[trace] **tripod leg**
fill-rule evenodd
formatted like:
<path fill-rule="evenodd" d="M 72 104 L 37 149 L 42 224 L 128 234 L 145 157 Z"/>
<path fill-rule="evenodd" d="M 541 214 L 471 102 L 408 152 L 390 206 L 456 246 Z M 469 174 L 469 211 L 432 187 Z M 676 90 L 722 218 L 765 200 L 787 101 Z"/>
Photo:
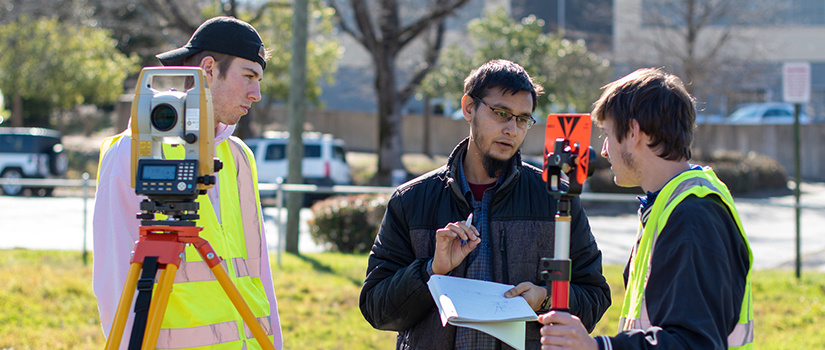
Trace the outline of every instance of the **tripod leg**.
<path fill-rule="evenodd" d="M 167 264 L 165 269 L 162 271 L 158 281 L 158 285 L 150 306 L 148 316 L 148 321 L 144 338 L 142 349 L 155 349 L 163 319 L 174 281 L 176 272 L 178 267 L 173 264 Z"/>
<path fill-rule="evenodd" d="M 255 317 L 251 310 L 246 303 L 237 288 L 230 279 L 227 273 L 219 263 L 211 267 L 212 272 L 230 299 L 259 344 L 264 349 L 270 349 L 275 350 L 274 346 L 267 336 L 266 333 Z"/>
<path fill-rule="evenodd" d="M 142 263 L 136 262 L 131 264 L 128 272 L 127 277 L 118 305 L 113 324 L 108 337 L 105 350 L 117 350 L 120 344 L 128 316 L 131 303 L 134 296 L 135 290 L 142 266 Z"/>

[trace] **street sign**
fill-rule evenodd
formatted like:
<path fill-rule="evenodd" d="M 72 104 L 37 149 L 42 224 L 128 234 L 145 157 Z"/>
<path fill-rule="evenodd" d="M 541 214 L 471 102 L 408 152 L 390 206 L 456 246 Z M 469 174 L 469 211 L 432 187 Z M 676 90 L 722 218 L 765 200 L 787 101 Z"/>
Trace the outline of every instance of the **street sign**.
<path fill-rule="evenodd" d="M 783 101 L 795 104 L 794 143 L 794 191 L 796 207 L 795 206 L 796 229 L 796 277 L 801 278 L 801 243 L 800 198 L 801 194 L 800 187 L 801 180 L 800 131 L 799 117 L 801 104 L 810 102 L 811 86 L 811 67 L 809 62 L 787 62 L 783 64 Z"/>
<path fill-rule="evenodd" d="M 811 66 L 809 62 L 787 62 L 783 64 L 783 98 L 784 102 L 795 103 L 807 103 L 810 101 L 811 89 Z"/>

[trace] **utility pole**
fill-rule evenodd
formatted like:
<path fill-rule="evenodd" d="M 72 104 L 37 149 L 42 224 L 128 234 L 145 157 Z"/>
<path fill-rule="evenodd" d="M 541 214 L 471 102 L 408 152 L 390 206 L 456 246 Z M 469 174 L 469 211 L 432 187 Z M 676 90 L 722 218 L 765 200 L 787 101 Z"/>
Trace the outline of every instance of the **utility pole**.
<path fill-rule="evenodd" d="M 565 1 L 567 0 L 558 0 L 557 7 L 557 24 L 558 32 L 562 32 L 564 31 L 566 26 L 565 19 L 565 13 L 566 9 L 565 8 L 566 6 Z"/>
<path fill-rule="evenodd" d="M 293 29 L 291 75 L 291 82 L 288 102 L 289 130 L 290 136 L 287 149 L 288 159 L 288 172 L 287 183 L 294 184 L 302 184 L 304 180 L 302 173 L 302 163 L 304 150 L 302 136 L 306 110 L 306 99 L 304 93 L 306 89 L 306 67 L 308 32 L 308 0 L 294 0 L 293 11 Z M 304 195 L 300 192 L 287 192 L 287 220 L 286 251 L 291 253 L 298 254 L 300 213 Z"/>

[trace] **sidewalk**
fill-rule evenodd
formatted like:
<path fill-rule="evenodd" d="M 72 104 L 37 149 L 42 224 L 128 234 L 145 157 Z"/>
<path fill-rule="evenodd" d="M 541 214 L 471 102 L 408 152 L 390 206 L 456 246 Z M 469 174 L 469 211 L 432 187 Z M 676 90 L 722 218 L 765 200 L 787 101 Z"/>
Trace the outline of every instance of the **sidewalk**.
<path fill-rule="evenodd" d="M 34 198 L 0 196 L 0 244 L 0 249 L 12 248 L 82 250 L 84 242 L 83 199 L 74 197 Z M 782 268 L 794 269 L 795 261 L 795 219 L 794 208 L 770 206 L 754 203 L 754 198 L 737 198 L 737 208 L 740 214 L 754 254 L 754 268 L 759 269 Z M 593 233 L 603 253 L 604 264 L 625 264 L 635 238 L 638 222 L 633 204 L 626 203 L 611 205 L 604 203 L 585 203 Z M 825 225 L 825 209 L 803 209 L 801 221 L 802 258 L 803 270 L 825 272 L 825 234 L 821 234 Z M 279 238 L 277 223 L 278 208 L 266 207 L 264 211 L 267 242 L 271 253 L 277 253 Z M 825 206 L 825 183 L 802 184 L 802 205 Z M 302 209 L 299 244 L 300 252 L 319 252 L 325 249 L 311 240 L 306 222 L 311 215 L 310 209 Z M 94 249 L 91 229 L 94 198 L 87 201 L 87 229 L 85 243 L 88 250 Z M 794 203 L 794 195 L 782 195 L 759 200 L 767 203 L 790 205 Z"/>

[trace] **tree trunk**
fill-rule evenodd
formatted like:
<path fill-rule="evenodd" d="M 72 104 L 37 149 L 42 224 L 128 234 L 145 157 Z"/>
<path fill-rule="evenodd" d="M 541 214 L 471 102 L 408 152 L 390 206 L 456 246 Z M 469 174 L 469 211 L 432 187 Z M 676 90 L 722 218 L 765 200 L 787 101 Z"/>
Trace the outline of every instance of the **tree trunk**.
<path fill-rule="evenodd" d="M 431 116 L 430 99 L 429 95 L 425 94 L 423 99 L 424 105 L 424 114 L 422 142 L 423 144 L 422 151 L 426 156 L 432 157 L 430 145 L 430 132 Z"/>
<path fill-rule="evenodd" d="M 302 184 L 304 180 L 302 173 L 303 147 L 302 137 L 306 108 L 306 98 L 304 93 L 306 84 L 306 70 L 308 27 L 308 0 L 294 0 L 294 10 L 293 25 L 294 35 L 292 44 L 293 54 L 291 65 L 291 83 L 289 97 L 289 126 L 290 136 L 288 146 L 288 176 L 287 183 Z M 291 253 L 299 254 L 299 229 L 300 215 L 304 194 L 300 192 L 288 192 L 287 199 L 288 216 L 287 220 L 286 245 L 286 251 Z"/>
<path fill-rule="evenodd" d="M 22 114 L 23 108 L 23 104 L 22 97 L 18 94 L 14 94 L 12 103 L 11 126 L 14 127 L 23 127 L 23 118 Z"/>
<path fill-rule="evenodd" d="M 377 70 L 375 85 L 378 93 L 379 127 L 378 150 L 378 166 L 374 181 L 376 185 L 386 186 L 392 184 L 392 171 L 397 170 L 403 170 L 402 155 L 403 156 L 401 103 L 395 81 L 396 77 L 394 73 L 395 67 L 395 53 L 386 52 L 382 55 L 375 55 Z"/>
<path fill-rule="evenodd" d="M 341 29 L 359 42 L 372 56 L 375 66 L 375 85 L 378 98 L 378 164 L 376 174 L 370 183 L 378 185 L 390 185 L 393 181 L 393 172 L 397 175 L 395 180 L 406 174 L 401 158 L 403 154 L 401 106 L 412 94 L 427 73 L 436 64 L 444 27 L 442 19 L 464 5 L 469 0 L 453 0 L 430 3 L 434 6 L 423 16 L 403 26 L 401 25 L 398 0 L 383 0 L 371 2 L 374 11 L 371 12 L 366 0 L 350 0 L 351 9 L 354 13 L 354 26 L 342 16 L 336 0 L 327 1 L 335 10 Z M 402 89 L 396 85 L 395 60 L 400 50 L 435 22 L 439 22 L 436 42 L 426 49 L 425 62 Z"/>

